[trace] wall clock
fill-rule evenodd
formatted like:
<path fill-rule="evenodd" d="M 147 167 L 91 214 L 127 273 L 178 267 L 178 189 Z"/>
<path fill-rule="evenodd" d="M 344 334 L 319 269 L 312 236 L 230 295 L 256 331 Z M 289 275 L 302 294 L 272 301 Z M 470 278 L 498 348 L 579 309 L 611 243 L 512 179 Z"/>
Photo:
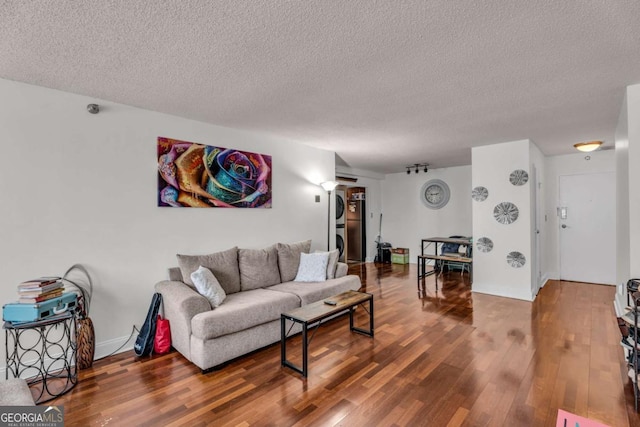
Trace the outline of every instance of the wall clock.
<path fill-rule="evenodd" d="M 439 179 L 433 179 L 428 181 L 422 186 L 420 196 L 424 205 L 431 209 L 440 209 L 448 203 L 450 196 L 450 190 L 448 185 L 443 181 Z"/>

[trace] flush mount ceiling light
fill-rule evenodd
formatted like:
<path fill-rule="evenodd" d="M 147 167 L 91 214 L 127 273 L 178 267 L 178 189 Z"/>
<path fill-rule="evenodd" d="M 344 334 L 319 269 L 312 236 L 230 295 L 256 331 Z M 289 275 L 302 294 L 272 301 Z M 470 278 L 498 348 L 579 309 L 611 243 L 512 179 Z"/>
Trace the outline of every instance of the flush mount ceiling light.
<path fill-rule="evenodd" d="M 590 142 L 585 142 L 574 144 L 574 147 L 578 150 L 584 152 L 590 152 L 596 150 L 601 146 L 603 142 L 601 141 L 588 141 Z"/>

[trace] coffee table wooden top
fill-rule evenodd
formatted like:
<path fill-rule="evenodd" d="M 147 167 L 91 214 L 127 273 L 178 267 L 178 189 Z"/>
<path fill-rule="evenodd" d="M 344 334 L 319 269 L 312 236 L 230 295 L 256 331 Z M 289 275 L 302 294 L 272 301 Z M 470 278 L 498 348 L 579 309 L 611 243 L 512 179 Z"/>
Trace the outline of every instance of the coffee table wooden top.
<path fill-rule="evenodd" d="M 367 301 L 373 298 L 371 294 L 355 291 L 348 291 L 343 293 L 303 306 L 282 314 L 282 316 L 294 319 L 300 322 L 312 323 L 345 310 L 346 309 Z M 337 302 L 335 306 L 325 304 L 324 301 L 332 301 Z"/>

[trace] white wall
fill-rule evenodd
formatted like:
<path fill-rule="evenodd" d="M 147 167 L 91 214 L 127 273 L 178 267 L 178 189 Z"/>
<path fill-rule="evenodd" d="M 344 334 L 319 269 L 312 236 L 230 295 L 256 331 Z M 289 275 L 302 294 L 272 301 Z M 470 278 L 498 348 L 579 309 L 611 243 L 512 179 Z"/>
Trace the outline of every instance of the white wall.
<path fill-rule="evenodd" d="M 629 189 L 629 146 L 628 125 L 627 96 L 625 93 L 615 133 L 616 191 L 616 283 L 617 287 L 616 302 L 616 309 L 618 316 L 622 316 L 623 312 L 623 308 L 626 304 L 626 283 L 629 278 L 630 264 L 630 256 L 629 252 L 630 244 Z"/>
<path fill-rule="evenodd" d="M 405 173 L 389 174 L 382 183 L 383 217 L 382 237 L 383 241 L 392 243 L 394 247 L 410 248 L 410 262 L 415 264 L 417 255 L 421 253 L 420 244 L 422 238 L 433 237 L 446 237 L 452 235 L 472 235 L 471 188 L 471 166 L 462 166 L 449 168 L 431 169 L 426 174 L 421 171 L 417 174 L 412 171 L 409 176 Z M 447 183 L 450 189 L 451 196 L 447 205 L 438 210 L 429 209 L 421 201 L 420 191 L 423 184 L 432 179 L 440 179 Z"/>
<path fill-rule="evenodd" d="M 531 291 L 533 296 L 537 295 L 539 289 L 543 286 L 547 279 L 546 274 L 547 266 L 543 256 L 547 242 L 548 233 L 547 224 L 545 220 L 545 200 L 546 186 L 544 181 L 545 163 L 545 157 L 536 145 L 533 142 L 530 146 L 530 170 L 531 190 L 530 194 L 531 198 L 530 202 L 531 228 L 530 232 L 532 237 L 531 242 L 532 263 L 531 274 Z"/>
<path fill-rule="evenodd" d="M 616 170 L 615 152 L 611 149 L 589 153 L 578 153 L 566 155 L 547 157 L 546 162 L 545 178 L 546 184 L 546 209 L 547 229 L 548 233 L 544 258 L 548 279 L 560 279 L 559 256 L 559 222 L 556 209 L 559 205 L 558 194 L 560 176 L 589 173 L 612 172 Z M 591 160 L 585 160 L 588 156 Z"/>
<path fill-rule="evenodd" d="M 616 311 L 619 316 L 623 314 L 623 309 L 626 304 L 626 283 L 628 279 L 640 277 L 640 206 L 640 171 L 638 167 L 640 163 L 640 85 L 627 86 L 626 96 L 623 101 L 615 136 L 616 146 L 615 158 L 617 169 L 616 179 L 617 211 L 617 281 L 618 291 L 616 295 Z"/>
<path fill-rule="evenodd" d="M 629 254 L 630 258 L 629 277 L 640 278 L 640 84 L 627 87 L 628 129 L 629 144 L 628 148 L 629 164 L 628 172 L 629 184 Z"/>
<path fill-rule="evenodd" d="M 483 237 L 488 237 L 494 242 L 493 250 L 487 253 L 483 253 L 474 248 L 474 275 L 472 291 L 526 300 L 533 300 L 532 290 L 531 199 L 531 180 L 521 186 L 513 186 L 508 179 L 514 170 L 521 169 L 530 173 L 530 140 L 517 141 L 472 148 L 472 187 L 481 186 L 488 188 L 489 196 L 484 202 L 473 201 L 473 232 L 474 242 Z M 505 225 L 496 221 L 493 215 L 494 206 L 502 202 L 511 202 L 519 208 L 519 217 L 514 223 Z M 513 251 L 521 252 L 526 258 L 526 264 L 520 268 L 511 267 L 507 262 L 507 255 Z"/>
<path fill-rule="evenodd" d="M 84 264 L 92 274 L 96 284 L 91 314 L 96 330 L 98 357 L 114 349 L 127 337 L 133 324 L 142 324 L 156 282 L 165 278 L 167 267 L 176 266 L 175 253 L 197 254 L 210 253 L 234 246 L 258 248 L 278 242 L 289 242 L 312 238 L 314 249 L 326 248 L 326 195 L 316 204 L 313 197 L 323 192 L 316 184 L 334 177 L 335 164 L 334 153 L 275 139 L 76 95 L 0 79 L 0 126 L 3 152 L 0 158 L 0 253 L 4 283 L 0 291 L 0 301 L 5 303 L 16 299 L 16 284 L 40 275 L 61 275 L 74 263 Z M 157 208 L 156 140 L 158 136 L 263 153 L 273 156 L 273 209 L 231 209 Z M 102 104 L 102 111 L 97 115 L 87 114 L 86 105 L 94 102 Z"/>

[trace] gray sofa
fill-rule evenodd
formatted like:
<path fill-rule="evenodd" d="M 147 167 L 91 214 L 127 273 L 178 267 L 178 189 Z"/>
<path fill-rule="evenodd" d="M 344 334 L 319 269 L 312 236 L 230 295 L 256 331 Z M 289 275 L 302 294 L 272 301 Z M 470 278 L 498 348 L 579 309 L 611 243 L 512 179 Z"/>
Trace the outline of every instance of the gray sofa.
<path fill-rule="evenodd" d="M 280 340 L 280 313 L 350 290 L 358 290 L 361 286 L 359 276 L 347 275 L 347 264 L 337 263 L 334 272 L 327 269 L 327 276 L 335 276 L 321 282 L 294 282 L 301 252 L 309 253 L 310 241 L 291 244 L 279 244 L 263 249 L 244 249 L 232 248 L 226 251 L 204 256 L 178 255 L 179 268 L 169 268 L 169 279 L 156 284 L 154 289 L 162 295 L 165 318 L 169 319 L 172 337 L 172 346 L 185 357 L 204 371 Z M 197 292 L 189 276 L 200 266 L 204 266 L 212 271 L 227 295 L 223 303 L 213 310 L 208 300 Z"/>

